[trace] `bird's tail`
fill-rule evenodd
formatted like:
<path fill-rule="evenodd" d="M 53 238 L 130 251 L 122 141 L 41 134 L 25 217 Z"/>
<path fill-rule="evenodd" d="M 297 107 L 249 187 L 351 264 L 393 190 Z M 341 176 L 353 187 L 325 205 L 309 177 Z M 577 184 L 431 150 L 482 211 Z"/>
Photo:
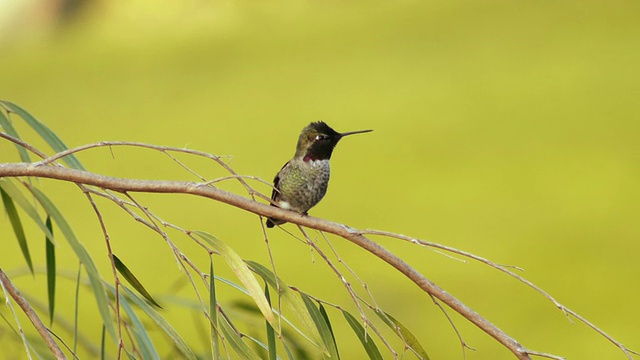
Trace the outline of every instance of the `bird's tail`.
<path fill-rule="evenodd" d="M 266 223 L 267 228 L 272 228 L 277 225 L 281 225 L 285 223 L 286 223 L 286 221 L 279 219 L 271 218 L 267 218 Z"/>

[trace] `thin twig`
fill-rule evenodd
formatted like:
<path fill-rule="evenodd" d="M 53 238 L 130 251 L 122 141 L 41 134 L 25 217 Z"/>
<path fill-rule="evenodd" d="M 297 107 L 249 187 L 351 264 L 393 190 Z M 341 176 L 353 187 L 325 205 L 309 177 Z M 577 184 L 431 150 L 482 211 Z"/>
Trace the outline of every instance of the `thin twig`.
<path fill-rule="evenodd" d="M 352 242 L 386 262 L 398 270 L 423 290 L 433 295 L 466 318 L 506 347 L 520 359 L 529 359 L 528 350 L 490 322 L 418 272 L 408 264 L 376 243 L 367 238 L 358 231 L 342 225 L 310 216 L 302 216 L 296 213 L 260 203 L 217 188 L 202 186 L 196 183 L 188 182 L 148 180 L 138 180 L 110 177 L 62 167 L 38 166 L 22 163 L 0 164 L 0 176 L 32 176 L 49 178 L 96 186 L 118 192 L 182 193 L 211 198 L 262 216 L 279 218 L 292 223 L 335 234 Z"/>
<path fill-rule="evenodd" d="M 6 275 L 0 267 L 0 282 L 4 291 L 10 296 L 12 297 L 15 302 L 21 309 L 34 326 L 36 330 L 39 334 L 56 359 L 60 360 L 67 359 L 63 352 L 53 338 L 52 338 L 48 328 L 43 323 L 30 305 L 24 298 Z M 29 358 L 31 358 L 24 334 L 22 334 L 25 347 Z M 22 329 L 20 329 L 21 333 L 22 333 Z"/>
<path fill-rule="evenodd" d="M 87 187 L 83 186 L 83 190 L 96 215 L 102 231 L 107 249 L 113 277 L 115 282 L 114 286 L 115 296 L 115 303 L 114 308 L 116 319 L 118 326 L 118 359 L 120 359 L 121 351 L 125 346 L 122 337 L 122 322 L 120 310 L 120 290 L 121 282 L 116 267 L 114 257 L 108 232 L 101 213 L 100 212 Z"/>
<path fill-rule="evenodd" d="M 482 257 L 454 248 L 440 244 L 410 237 L 405 235 L 383 231 L 366 229 L 361 232 L 364 234 L 379 235 L 398 239 L 422 246 L 440 249 L 446 251 L 453 253 L 478 261 L 496 269 L 514 278 L 530 287 L 550 301 L 570 319 L 568 315 L 572 316 L 592 329 L 608 340 L 621 350 L 626 355 L 628 359 L 633 360 L 632 354 L 638 355 L 638 353 L 629 349 L 602 330 L 586 319 L 572 310 L 562 304 L 541 288 L 528 280 L 508 269 L 509 268 L 514 268 L 518 270 L 523 270 L 513 266 L 505 266 L 494 262 Z M 536 351 L 535 355 L 548 357 L 547 355 L 539 355 L 545 353 L 537 353 Z M 534 355 L 531 351 L 530 354 Z"/>
<path fill-rule="evenodd" d="M 350 266 L 343 260 L 327 237 L 324 232 L 320 232 L 320 233 L 325 241 L 326 242 L 339 263 L 344 266 L 347 270 L 361 285 L 369 297 L 369 298 L 374 305 L 375 310 L 379 309 L 378 304 L 370 290 L 368 284 L 362 280 L 360 278 L 354 270 L 352 270 Z"/>
<path fill-rule="evenodd" d="M 359 296 L 357 298 L 371 310 L 379 315 L 384 317 L 388 320 L 390 324 L 393 324 L 397 336 L 401 339 L 404 344 L 405 349 L 408 349 L 413 352 L 419 357 L 419 355 L 407 342 L 395 323 L 388 318 L 385 312 L 381 310 L 378 304 L 370 290 L 368 284 L 361 279 L 357 274 L 341 257 L 324 232 L 320 232 L 320 233 L 339 263 L 346 268 L 349 273 L 358 281 L 365 291 L 373 305 L 370 304 Z M 365 319 L 372 327 L 374 326 L 369 319 Z"/>
<path fill-rule="evenodd" d="M 11 328 L 15 332 L 19 335 L 20 338 L 25 349 L 26 354 L 28 360 L 32 360 L 31 353 L 29 349 L 30 345 L 27 340 L 26 336 L 19 319 L 16 311 L 9 297 L 10 295 L 1 280 L 0 283 L 0 287 L 2 288 L 5 300 L 5 303 L 13 316 L 15 323 L 17 327 L 17 330 L 13 328 L 13 327 L 1 312 L 0 315 Z"/>
<path fill-rule="evenodd" d="M 78 355 L 68 346 L 62 338 L 55 333 L 49 329 L 49 333 L 59 341 L 60 341 L 65 348 L 69 351 L 74 359 L 79 359 Z"/>
<path fill-rule="evenodd" d="M 441 311 L 444 315 L 454 330 L 462 348 L 463 358 L 466 360 L 466 349 L 477 350 L 467 344 L 452 318 L 450 316 L 444 308 L 436 298 L 429 294 L 429 295 L 434 303 Z"/>
<path fill-rule="evenodd" d="M 282 289 L 280 280 L 277 273 L 277 269 L 272 250 L 269 242 L 269 238 L 266 231 L 265 224 L 262 217 L 258 217 L 258 218 L 269 257 L 270 265 L 273 272 L 276 285 L 277 299 L 277 309 L 279 314 L 283 313 L 282 312 Z M 278 338 L 284 343 L 284 338 L 282 330 L 282 316 L 278 316 Z"/>
<path fill-rule="evenodd" d="M 89 338 L 81 333 L 78 335 L 76 339 L 83 348 L 85 352 L 89 354 L 91 358 L 95 357 L 101 352 L 89 339 Z M 74 330 L 77 324 L 71 324 L 63 317 L 58 314 L 54 314 L 54 322 L 57 327 L 69 333 L 74 333 Z M 23 292 L 23 296 L 36 311 L 43 312 L 48 311 L 48 307 L 40 301 L 37 297 L 28 295 Z M 66 278 L 63 271 L 59 271 L 56 275 Z M 8 276 L 13 276 L 14 280 L 17 272 L 13 271 L 8 274 Z M 45 270 L 36 268 L 36 272 L 43 273 Z M 73 280 L 78 277 L 73 278 L 69 277 L 68 280 Z M 31 275 L 30 271 L 25 273 Z M 76 351 L 71 351 L 73 355 Z M 57 335 L 56 338 L 60 338 Z"/>
<path fill-rule="evenodd" d="M 339 235 L 372 253 L 401 272 L 423 290 L 459 313 L 513 352 L 520 359 L 530 359 L 529 354 L 539 356 L 548 355 L 526 349 L 508 335 L 429 280 L 396 256 L 367 238 L 364 234 L 391 236 L 425 246 L 430 246 L 471 258 L 494 267 L 514 277 L 537 290 L 555 304 L 559 309 L 584 323 L 607 339 L 622 350 L 628 358 L 632 359 L 633 352 L 585 319 L 559 303 L 532 283 L 508 270 L 506 266 L 496 264 L 477 256 L 440 245 L 417 240 L 403 235 L 381 232 L 374 230 L 360 231 L 335 223 L 261 204 L 255 202 L 255 196 L 271 201 L 266 196 L 256 191 L 244 181 L 243 177 L 239 175 L 217 156 L 197 151 L 137 143 L 121 142 L 106 142 L 91 144 L 61 152 L 48 158 L 41 152 L 21 140 L 0 132 L 0 136 L 39 155 L 46 159 L 37 166 L 22 163 L 0 164 L 0 176 L 30 176 L 50 178 L 82 184 L 91 185 L 118 192 L 180 193 L 206 197 L 249 211 L 264 217 L 276 217 L 292 223 Z M 252 200 L 200 183 L 168 181 L 135 180 L 109 177 L 57 166 L 42 166 L 73 153 L 95 147 L 116 145 L 145 147 L 161 151 L 176 151 L 209 158 L 217 162 L 245 187 Z"/>
<path fill-rule="evenodd" d="M 152 229 L 158 233 L 165 241 L 169 246 L 172 251 L 180 269 L 184 271 L 195 293 L 202 308 L 203 313 L 207 315 L 207 306 L 201 295 L 195 282 L 191 274 L 185 265 L 186 262 L 198 275 L 206 284 L 206 278 L 203 272 L 197 268 L 197 267 L 171 240 L 166 232 L 161 229 L 154 221 L 155 217 L 149 210 L 134 199 L 132 195 L 125 191 L 125 194 L 145 215 L 153 225 Z"/>
<path fill-rule="evenodd" d="M 188 154 L 206 158 L 214 161 L 231 174 L 233 178 L 237 179 L 246 189 L 250 195 L 257 195 L 268 201 L 271 199 L 256 191 L 244 181 L 243 177 L 238 174 L 227 164 L 220 159 L 230 156 L 219 156 L 196 150 L 166 146 L 161 146 L 137 142 L 123 141 L 104 141 L 85 145 L 63 151 L 46 158 L 34 164 L 36 166 L 46 165 L 54 162 L 66 156 L 90 149 L 102 147 L 107 147 L 111 148 L 117 146 L 134 147 L 138 147 L 150 149 L 162 152 L 197 177 L 204 181 L 205 179 L 200 176 L 170 154 L 168 152 L 175 152 Z M 20 142 L 19 145 L 28 144 L 20 140 L 7 135 L 7 138 L 13 141 L 16 140 Z M 270 184 L 263 180 L 260 180 L 261 183 Z M 256 177 L 249 177 L 255 180 Z"/>
<path fill-rule="evenodd" d="M 348 281 L 344 276 L 323 251 L 319 248 L 317 244 L 313 242 L 306 232 L 303 227 L 299 226 L 298 227 L 307 240 L 308 245 L 314 248 L 315 250 L 339 278 L 347 290 L 358 310 L 363 323 L 365 334 L 367 337 L 367 329 L 370 328 L 377 334 L 380 339 L 388 349 L 392 355 L 394 359 L 398 359 L 398 354 L 378 330 L 369 320 L 365 314 L 360 303 L 359 298 Z"/>

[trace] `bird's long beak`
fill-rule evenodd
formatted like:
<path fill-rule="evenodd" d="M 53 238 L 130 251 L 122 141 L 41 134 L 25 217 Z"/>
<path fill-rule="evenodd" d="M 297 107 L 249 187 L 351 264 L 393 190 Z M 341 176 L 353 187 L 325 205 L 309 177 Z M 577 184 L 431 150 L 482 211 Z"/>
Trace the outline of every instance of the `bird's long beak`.
<path fill-rule="evenodd" d="M 340 135 L 341 138 L 350 135 L 364 133 L 371 132 L 374 130 L 361 130 L 359 131 L 354 131 L 342 133 Z"/>

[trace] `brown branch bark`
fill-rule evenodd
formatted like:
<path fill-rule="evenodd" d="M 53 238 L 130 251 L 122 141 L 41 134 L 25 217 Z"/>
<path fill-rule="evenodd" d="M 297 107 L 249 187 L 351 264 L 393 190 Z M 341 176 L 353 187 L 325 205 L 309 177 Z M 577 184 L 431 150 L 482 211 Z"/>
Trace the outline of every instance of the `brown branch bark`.
<path fill-rule="evenodd" d="M 296 213 L 260 203 L 238 195 L 224 191 L 202 183 L 155 180 L 142 180 L 111 177 L 57 166 L 49 166 L 41 164 L 17 163 L 5 163 L 0 165 L 0 177 L 38 177 L 55 179 L 74 183 L 94 186 L 119 192 L 176 193 L 187 194 L 205 197 L 251 212 L 264 217 L 277 217 L 292 223 L 338 235 L 368 251 L 389 264 L 403 274 L 423 290 L 456 311 L 507 348 L 519 359 L 530 359 L 530 355 L 542 355 L 542 353 L 528 350 L 500 329 L 456 298 L 425 277 L 408 264 L 398 257 L 363 235 L 357 230 L 344 225 L 309 216 L 303 216 Z M 558 358 L 554 356 L 547 357 Z"/>
<path fill-rule="evenodd" d="M 48 328 L 43 323 L 30 305 L 20 293 L 3 271 L 0 268 L 0 281 L 9 294 L 25 314 L 32 323 L 55 357 L 56 359 L 60 360 L 67 359 L 67 358 L 62 351 L 49 332 Z"/>

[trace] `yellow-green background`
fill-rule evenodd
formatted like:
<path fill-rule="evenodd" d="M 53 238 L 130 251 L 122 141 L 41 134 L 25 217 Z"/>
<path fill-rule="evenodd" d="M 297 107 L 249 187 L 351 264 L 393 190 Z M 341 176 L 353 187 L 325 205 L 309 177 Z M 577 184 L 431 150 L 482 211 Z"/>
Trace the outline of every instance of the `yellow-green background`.
<path fill-rule="evenodd" d="M 71 147 L 103 140 L 127 140 L 182 147 L 233 156 L 231 164 L 237 172 L 269 180 L 293 153 L 298 133 L 309 121 L 324 120 L 339 131 L 373 128 L 375 132 L 344 140 L 335 151 L 329 195 L 310 214 L 357 227 L 394 231 L 460 248 L 503 264 L 519 266 L 527 278 L 631 348 L 640 350 L 640 267 L 638 260 L 640 225 L 640 23 L 638 2 L 416 1 L 382 2 L 252 1 L 123 2 L 101 3 L 71 25 L 5 39 L 0 54 L 0 98 L 18 103 L 48 125 Z M 580 323 L 571 324 L 551 303 L 532 290 L 486 266 L 453 260 L 430 250 L 386 239 L 375 239 L 528 347 L 574 359 L 623 359 L 622 352 Z M 379 260 L 340 239 L 331 238 L 342 259 L 368 284 L 380 306 L 413 330 L 433 360 L 463 358 L 452 327 L 427 296 Z M 268 264 L 264 240 L 256 217 L 224 205 L 183 196 L 139 195 L 160 217 L 185 228 L 206 230 L 226 241 L 245 258 Z M 100 200 L 115 251 L 158 298 L 171 294 L 174 282 L 183 278 L 164 241 Z M 268 231 L 279 275 L 286 281 L 331 302 L 353 307 L 345 290 L 317 254 L 278 229 Z M 100 149 L 79 156 L 90 171 L 122 177 L 194 180 L 189 174 L 158 153 L 133 149 Z M 84 196 L 76 187 L 43 180 L 39 184 L 60 206 L 107 279 L 110 275 L 101 231 Z M 513 355 L 457 315 L 452 316 L 466 342 L 478 350 L 467 353 L 467 359 L 510 359 Z M 5 215 L 0 220 L 0 267 L 18 274 L 25 266 Z M 364 357 L 356 340 L 337 312 L 330 312 L 344 359 Z M 165 313 L 184 336 L 201 345 L 199 330 L 188 317 Z M 58 313 L 71 319 L 73 282 L 59 281 Z M 44 299 L 44 277 L 15 276 L 15 284 Z M 209 179 L 224 174 L 215 164 L 180 157 Z M 61 239 L 59 270 L 75 272 L 78 263 Z M 208 257 L 174 232 L 176 241 L 206 270 Z M 29 226 L 30 242 L 38 268 L 44 264 L 40 233 Z M 99 329 L 88 315 L 81 320 L 85 333 L 96 341 Z M 0 162 L 16 161 L 14 148 L 0 142 Z M 21 344 L 13 339 L 6 353 L 20 358 Z M 90 294 L 85 292 L 84 311 L 91 311 Z M 4 341 L 11 338 L 6 323 L 1 324 Z M 194 297 L 187 285 L 178 295 Z M 237 293 L 226 291 L 225 305 Z M 242 194 L 241 188 L 229 184 L 226 188 Z M 219 271 L 232 279 L 220 261 Z M 35 139 L 21 126 L 26 138 Z"/>

